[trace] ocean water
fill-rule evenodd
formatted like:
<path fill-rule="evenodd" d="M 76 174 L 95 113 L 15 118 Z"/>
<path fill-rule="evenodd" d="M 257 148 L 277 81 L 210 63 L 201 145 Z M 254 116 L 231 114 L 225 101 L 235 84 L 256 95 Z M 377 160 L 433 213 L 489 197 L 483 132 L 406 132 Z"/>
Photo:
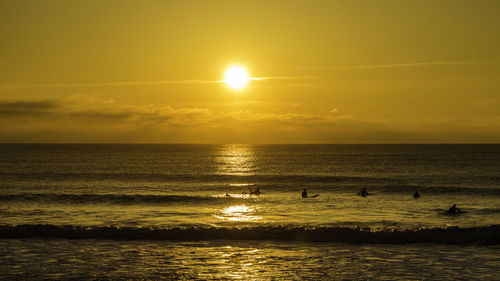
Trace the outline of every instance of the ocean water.
<path fill-rule="evenodd" d="M 491 280 L 500 277 L 500 145 L 179 145 L 63 144 L 0 144 L 0 275 L 11 278 L 38 279 L 41 273 L 45 278 L 230 279 L 476 279 Z M 446 214 L 446 210 L 455 203 L 463 212 L 457 215 Z M 319 194 L 317 198 L 300 198 L 304 187 L 310 195 Z M 366 197 L 356 195 L 363 187 L 373 194 Z M 258 197 L 248 191 L 258 189 L 262 192 Z M 412 196 L 416 190 L 422 195 L 418 200 Z"/>

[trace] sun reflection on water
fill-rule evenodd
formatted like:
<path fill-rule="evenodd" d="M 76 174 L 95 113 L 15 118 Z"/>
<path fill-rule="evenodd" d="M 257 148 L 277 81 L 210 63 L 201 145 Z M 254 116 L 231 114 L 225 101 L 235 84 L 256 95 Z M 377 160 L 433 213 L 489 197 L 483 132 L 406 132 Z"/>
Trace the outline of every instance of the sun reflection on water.
<path fill-rule="evenodd" d="M 226 221 L 241 222 L 247 222 L 254 221 L 262 219 L 262 217 L 256 215 L 256 208 L 252 206 L 242 205 L 232 205 L 221 210 L 215 217 L 222 220 Z"/>
<path fill-rule="evenodd" d="M 218 163 L 217 170 L 217 174 L 222 175 L 254 175 L 254 171 L 256 170 L 255 163 L 255 156 L 251 145 L 223 145 L 217 157 Z"/>

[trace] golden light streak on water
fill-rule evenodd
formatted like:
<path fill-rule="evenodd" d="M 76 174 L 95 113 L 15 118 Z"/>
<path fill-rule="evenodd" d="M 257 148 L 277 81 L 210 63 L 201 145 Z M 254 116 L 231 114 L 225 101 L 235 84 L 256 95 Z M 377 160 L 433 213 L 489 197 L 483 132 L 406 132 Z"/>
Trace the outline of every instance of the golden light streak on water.
<path fill-rule="evenodd" d="M 262 217 L 256 215 L 256 207 L 244 205 L 232 205 L 221 210 L 215 217 L 222 220 L 226 221 L 241 222 L 248 222 L 255 221 L 263 219 Z"/>
<path fill-rule="evenodd" d="M 253 151 L 252 146 L 246 145 L 224 145 L 219 153 L 217 170 L 217 174 L 222 175 L 239 175 L 237 176 L 246 175 L 248 176 L 256 174 L 254 172 L 256 168 L 255 165 L 255 156 Z"/>

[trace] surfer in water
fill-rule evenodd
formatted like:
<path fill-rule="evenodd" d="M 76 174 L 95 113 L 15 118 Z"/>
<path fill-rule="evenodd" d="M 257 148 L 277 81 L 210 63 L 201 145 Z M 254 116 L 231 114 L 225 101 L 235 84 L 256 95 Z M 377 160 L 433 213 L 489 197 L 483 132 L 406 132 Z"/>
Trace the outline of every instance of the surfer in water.
<path fill-rule="evenodd" d="M 374 195 L 372 194 L 367 192 L 366 188 L 364 188 L 359 192 L 356 194 L 359 196 L 366 197 L 368 195 Z"/>
<path fill-rule="evenodd" d="M 449 208 L 447 212 L 450 214 L 459 214 L 461 213 L 461 209 L 457 208 L 455 203 L 454 205 L 453 203 L 453 206 Z"/>
<path fill-rule="evenodd" d="M 251 195 L 255 195 L 259 196 L 261 193 L 259 188 L 256 188 L 256 190 L 253 190 L 249 187 L 248 186 L 250 196 Z M 246 192 L 243 192 L 243 194 L 246 194 Z"/>
<path fill-rule="evenodd" d="M 302 193 L 302 198 L 315 198 L 319 196 L 319 194 L 311 195 L 313 196 L 308 196 L 307 189 L 306 191 L 305 187 Z"/>
<path fill-rule="evenodd" d="M 421 195 L 417 192 L 419 191 L 415 191 L 414 195 L 413 193 L 413 198 L 417 199 L 421 197 Z"/>

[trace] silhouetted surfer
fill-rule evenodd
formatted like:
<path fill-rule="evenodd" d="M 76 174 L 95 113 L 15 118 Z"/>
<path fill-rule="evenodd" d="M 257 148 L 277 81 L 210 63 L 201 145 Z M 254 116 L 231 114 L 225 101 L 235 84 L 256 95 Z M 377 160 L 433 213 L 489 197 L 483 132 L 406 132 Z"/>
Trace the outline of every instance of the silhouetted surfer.
<path fill-rule="evenodd" d="M 364 188 L 359 192 L 356 194 L 359 196 L 366 197 L 368 195 L 374 195 L 372 194 L 367 192 L 366 188 Z"/>
<path fill-rule="evenodd" d="M 302 193 L 302 198 L 315 198 L 319 196 L 319 194 L 311 195 L 313 196 L 308 196 L 307 191 L 304 187 L 304 189 Z"/>
<path fill-rule="evenodd" d="M 454 205 L 448 209 L 450 210 L 446 211 L 450 214 L 457 214 L 461 213 L 461 210 L 460 209 L 456 207 L 456 204 L 452 204 Z"/>
<path fill-rule="evenodd" d="M 227 192 L 225 196 L 226 197 L 231 197 Z"/>
<path fill-rule="evenodd" d="M 259 188 L 255 189 L 257 190 L 252 190 L 249 186 L 248 188 L 250 192 L 248 193 L 251 195 L 260 195 L 261 193 Z M 244 191 L 243 193 L 245 193 Z"/>
<path fill-rule="evenodd" d="M 419 191 L 415 191 L 414 195 L 413 193 L 413 198 L 417 199 L 421 197 L 421 195 L 417 192 Z"/>

